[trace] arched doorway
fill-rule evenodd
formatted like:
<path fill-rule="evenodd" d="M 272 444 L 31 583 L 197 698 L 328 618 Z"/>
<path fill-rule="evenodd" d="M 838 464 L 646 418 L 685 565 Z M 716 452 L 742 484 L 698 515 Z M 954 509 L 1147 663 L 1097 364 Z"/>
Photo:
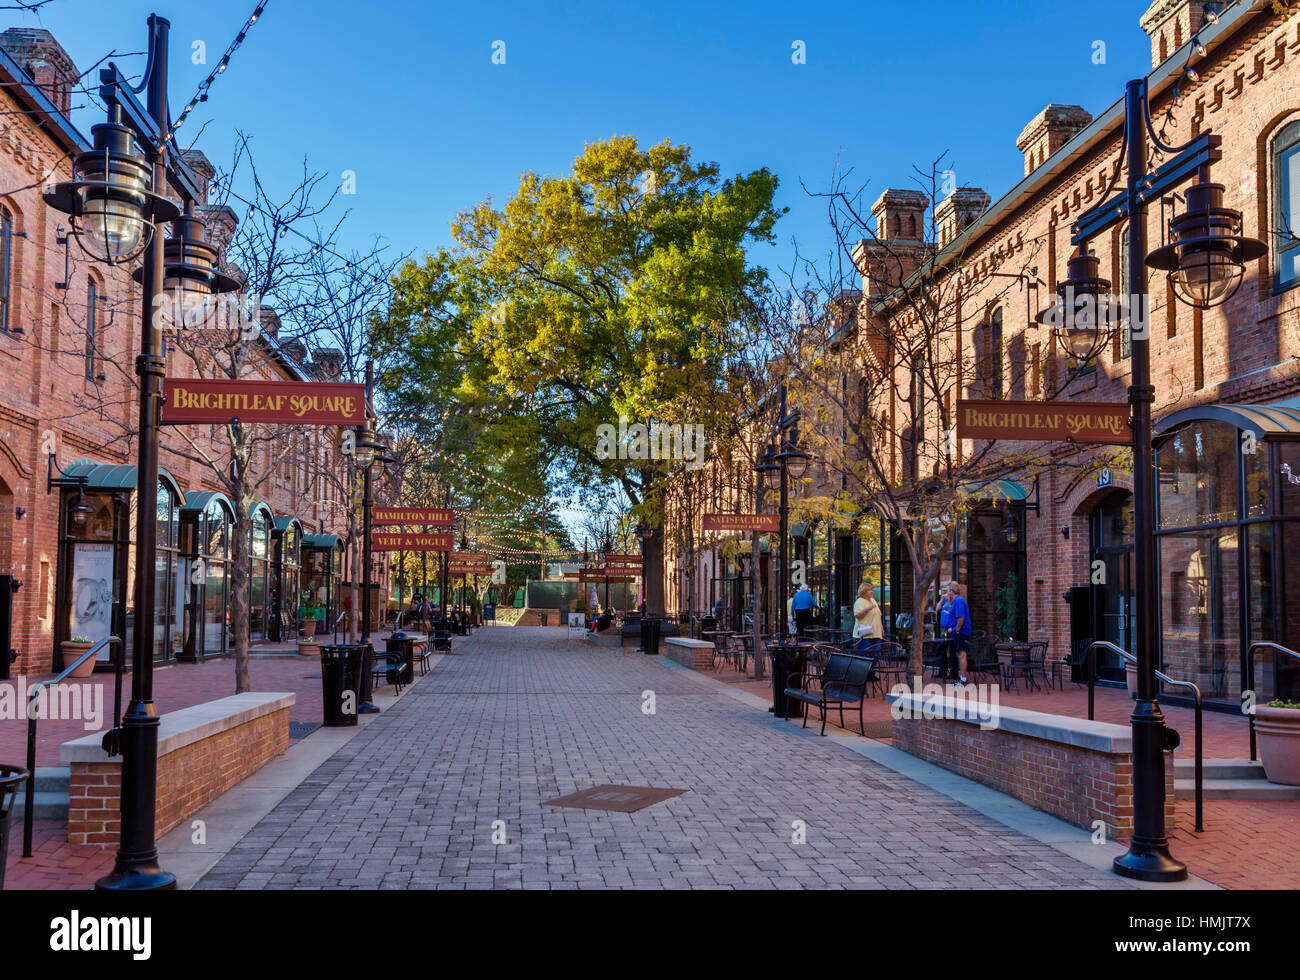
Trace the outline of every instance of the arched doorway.
<path fill-rule="evenodd" d="M 1133 574 L 1134 525 L 1132 493 L 1119 489 L 1099 500 L 1089 515 L 1090 540 L 1089 577 L 1091 596 L 1092 638 L 1112 643 L 1127 651 L 1134 652 L 1136 641 Z M 1097 676 L 1103 680 L 1124 681 L 1125 671 L 1118 655 L 1100 649 L 1097 654 Z"/>

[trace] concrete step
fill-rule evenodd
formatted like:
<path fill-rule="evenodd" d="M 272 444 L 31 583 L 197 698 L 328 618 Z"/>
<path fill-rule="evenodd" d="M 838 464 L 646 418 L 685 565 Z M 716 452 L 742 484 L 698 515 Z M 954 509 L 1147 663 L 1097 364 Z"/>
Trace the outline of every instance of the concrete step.
<path fill-rule="evenodd" d="M 1261 762 L 1244 759 L 1203 759 L 1203 774 L 1205 779 L 1248 780 L 1252 779 L 1265 780 Z M 1177 757 L 1174 764 L 1175 779 L 1194 780 L 1195 762 L 1194 758 Z"/>
<path fill-rule="evenodd" d="M 66 820 L 69 812 L 69 797 L 67 791 L 59 792 L 42 791 L 35 793 L 34 806 L 34 819 Z M 16 822 L 22 820 L 25 810 L 25 794 L 21 794 L 14 802 L 13 818 Z"/>
<path fill-rule="evenodd" d="M 34 814 L 36 819 L 67 819 L 69 808 L 70 782 L 70 769 L 66 767 L 37 767 L 34 791 Z M 21 821 L 25 808 L 26 786 L 19 787 L 15 798 L 13 818 Z"/>
<path fill-rule="evenodd" d="M 1210 800 L 1265 801 L 1300 801 L 1300 786 L 1287 786 L 1253 778 L 1241 779 L 1213 779 L 1205 778 L 1203 787 L 1204 799 Z M 1175 778 L 1175 795 L 1177 799 L 1192 801 L 1195 797 L 1195 778 Z"/>

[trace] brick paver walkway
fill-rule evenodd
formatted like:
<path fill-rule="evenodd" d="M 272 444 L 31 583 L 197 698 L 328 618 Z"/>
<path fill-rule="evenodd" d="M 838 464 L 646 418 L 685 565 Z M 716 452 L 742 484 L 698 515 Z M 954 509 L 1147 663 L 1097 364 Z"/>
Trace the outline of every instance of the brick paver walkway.
<path fill-rule="evenodd" d="M 325 763 L 249 833 L 197 886 L 203 888 L 280 888 L 875 887 L 902 888 L 1127 887 L 1124 881 L 1093 869 L 817 736 L 803 737 L 693 675 L 628 652 L 590 648 L 550 629 L 487 627 L 459 645 L 455 656 Z M 686 794 L 633 814 L 545 807 L 542 801 L 604 783 L 684 788 Z M 642 713 L 644 692 L 654 692 L 656 713 Z M 793 843 L 796 820 L 806 828 L 806 841 Z"/>

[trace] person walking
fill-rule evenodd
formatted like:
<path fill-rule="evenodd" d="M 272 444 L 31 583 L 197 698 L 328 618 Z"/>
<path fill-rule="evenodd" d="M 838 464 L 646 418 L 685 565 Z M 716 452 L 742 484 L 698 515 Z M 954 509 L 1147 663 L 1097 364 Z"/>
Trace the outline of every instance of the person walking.
<path fill-rule="evenodd" d="M 804 583 L 791 599 L 791 608 L 796 634 L 801 636 L 806 635 L 812 623 L 817 605 L 815 597 L 811 592 L 808 586 Z"/>
<path fill-rule="evenodd" d="M 968 682 L 966 675 L 969 640 L 972 633 L 970 610 L 960 583 L 954 579 L 946 583 L 946 600 L 943 607 L 943 616 L 941 623 L 957 661 L 957 686 L 965 686 Z"/>
<path fill-rule="evenodd" d="M 880 608 L 874 597 L 873 583 L 869 580 L 864 580 L 858 590 L 853 609 L 854 623 L 853 635 L 858 639 L 858 649 L 860 653 L 866 653 L 883 639 L 882 617 Z"/>

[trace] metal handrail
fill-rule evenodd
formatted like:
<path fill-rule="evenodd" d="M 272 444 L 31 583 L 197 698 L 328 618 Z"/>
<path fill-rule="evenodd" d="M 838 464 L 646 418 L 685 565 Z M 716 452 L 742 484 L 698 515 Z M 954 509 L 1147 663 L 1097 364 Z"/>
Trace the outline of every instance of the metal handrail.
<path fill-rule="evenodd" d="M 97 657 L 100 650 L 109 645 L 121 645 L 121 638 L 111 635 L 98 641 L 56 677 L 40 682 L 31 688 L 28 695 L 27 769 L 28 773 L 25 789 L 23 858 L 32 858 L 34 807 L 34 785 L 36 777 L 36 713 L 34 709 L 35 699 L 41 690 L 59 684 L 67 678 L 71 672 L 92 657 Z M 120 728 L 120 720 L 122 681 L 122 658 L 120 654 L 115 661 L 114 727 L 104 736 L 104 747 L 110 756 L 119 754 L 119 744 L 117 734 Z"/>
<path fill-rule="evenodd" d="M 1195 832 L 1203 832 L 1203 736 L 1202 697 L 1199 687 L 1190 681 L 1175 680 L 1157 669 L 1154 673 L 1158 680 L 1172 686 L 1188 688 L 1193 692 L 1194 707 L 1195 749 Z M 1108 641 L 1095 641 L 1090 645 L 1088 653 L 1089 705 L 1089 720 L 1094 720 L 1093 699 L 1095 675 L 1095 663 L 1094 650 L 1099 647 L 1107 649 L 1119 655 L 1125 661 L 1138 665 L 1137 657 Z"/>
<path fill-rule="evenodd" d="M 1253 687 L 1254 681 L 1254 653 L 1257 648 L 1268 648 L 1300 660 L 1300 652 L 1282 646 L 1274 642 L 1268 641 L 1255 641 L 1249 645 L 1247 654 L 1248 666 L 1248 679 Z M 1248 713 L 1249 721 L 1249 734 L 1250 756 L 1251 761 L 1256 761 L 1257 752 L 1254 704 Z"/>

